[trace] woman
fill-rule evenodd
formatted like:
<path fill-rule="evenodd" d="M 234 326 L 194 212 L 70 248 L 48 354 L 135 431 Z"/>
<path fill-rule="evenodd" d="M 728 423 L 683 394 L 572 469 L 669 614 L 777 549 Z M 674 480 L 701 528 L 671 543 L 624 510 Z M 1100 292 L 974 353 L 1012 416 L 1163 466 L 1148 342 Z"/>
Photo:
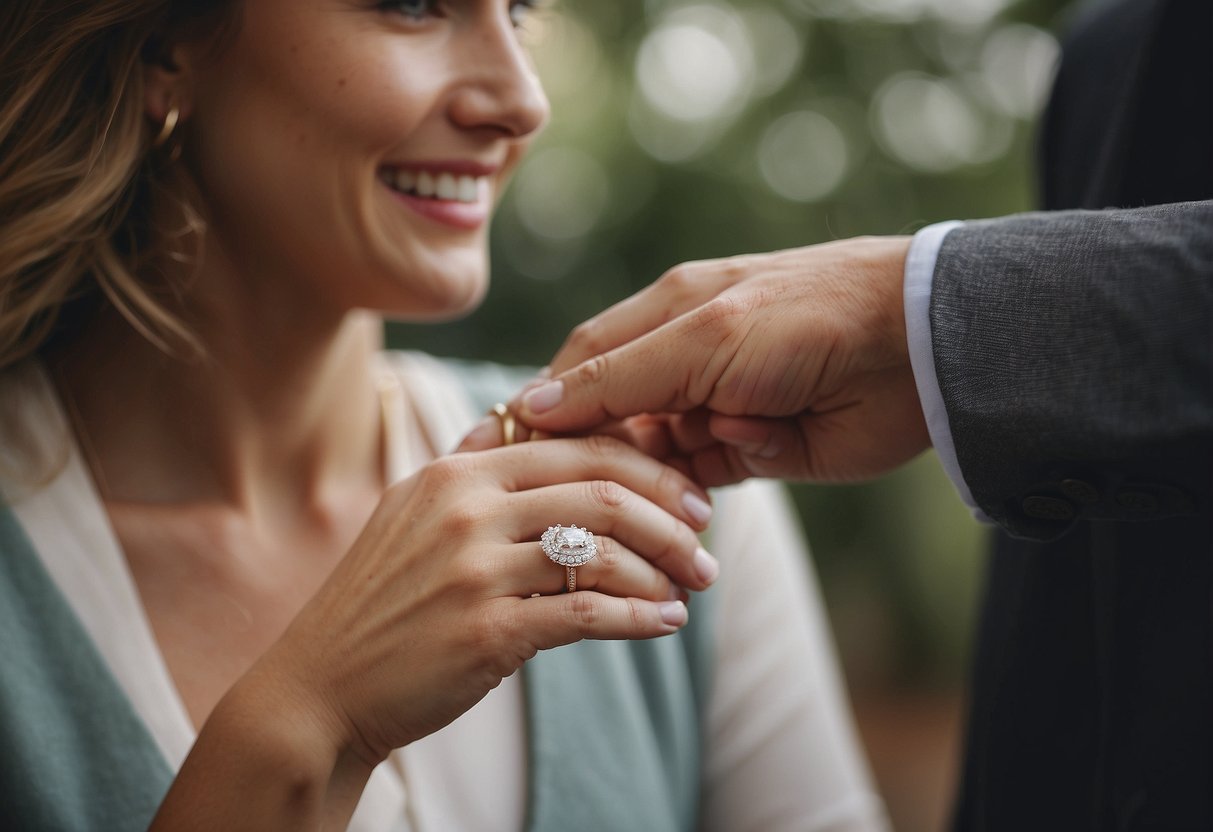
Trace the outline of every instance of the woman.
<path fill-rule="evenodd" d="M 705 492 L 677 471 L 610 438 L 554 439 L 441 457 L 475 421 L 470 374 L 421 356 L 380 354 L 381 315 L 426 321 L 466 313 L 485 293 L 488 214 L 516 162 L 547 117 L 547 105 L 516 34 L 530 4 L 503 0 L 436 2 L 21 0 L 0 10 L 0 217 L 0 346 L 4 513 L 0 513 L 2 805 L 22 828 L 386 829 L 865 828 L 882 824 L 848 726 L 818 611 L 806 604 L 784 507 L 753 489 L 719 501 L 712 546 L 731 555 L 732 587 L 697 599 L 691 625 L 684 600 L 714 583 L 719 567 L 697 540 L 712 513 Z M 599 556 L 572 571 L 543 558 L 538 539 L 549 525 L 576 523 L 598 533 Z M 747 570 L 744 557 L 761 545 L 779 552 Z"/>

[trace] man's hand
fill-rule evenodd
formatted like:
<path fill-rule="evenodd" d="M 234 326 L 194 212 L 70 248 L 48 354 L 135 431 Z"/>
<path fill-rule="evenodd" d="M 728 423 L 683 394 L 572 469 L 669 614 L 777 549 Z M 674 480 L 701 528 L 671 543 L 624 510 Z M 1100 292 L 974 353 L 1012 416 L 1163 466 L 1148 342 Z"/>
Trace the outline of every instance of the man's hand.
<path fill-rule="evenodd" d="M 904 264 L 910 237 L 857 239 L 780 252 L 687 264 L 674 268 L 651 286 L 576 328 L 553 360 L 550 382 L 527 390 L 511 408 L 532 428 L 555 433 L 582 431 L 643 414 L 687 457 L 698 480 L 710 486 L 758 476 L 827 481 L 861 480 L 892 470 L 930 444 L 908 357 L 902 295 Z"/>

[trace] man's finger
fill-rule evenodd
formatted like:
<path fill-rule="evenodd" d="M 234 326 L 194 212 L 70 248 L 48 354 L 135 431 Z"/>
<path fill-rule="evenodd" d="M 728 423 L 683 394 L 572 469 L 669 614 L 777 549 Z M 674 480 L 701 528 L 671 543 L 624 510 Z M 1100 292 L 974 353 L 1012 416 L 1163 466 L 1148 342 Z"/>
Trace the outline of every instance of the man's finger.
<path fill-rule="evenodd" d="M 605 353 L 642 336 L 702 305 L 739 280 L 736 271 L 728 265 L 733 261 L 705 261 L 682 264 L 671 269 L 655 282 L 576 327 L 570 334 L 549 365 L 553 375 L 565 372 L 592 357 Z"/>
<path fill-rule="evenodd" d="M 518 403 L 518 412 L 522 420 L 532 427 L 555 432 L 565 432 L 589 429 L 609 421 L 617 421 L 643 413 L 661 413 L 685 411 L 700 404 L 688 399 L 686 380 L 690 365 L 686 353 L 670 348 L 678 339 L 673 333 L 679 328 L 672 323 L 626 345 L 589 359 L 545 384 L 524 394 Z"/>

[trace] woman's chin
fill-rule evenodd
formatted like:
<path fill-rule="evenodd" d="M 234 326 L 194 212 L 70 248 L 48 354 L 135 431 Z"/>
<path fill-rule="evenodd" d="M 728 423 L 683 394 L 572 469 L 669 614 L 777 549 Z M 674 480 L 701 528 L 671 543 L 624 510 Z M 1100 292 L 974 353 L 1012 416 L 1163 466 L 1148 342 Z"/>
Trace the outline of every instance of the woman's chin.
<path fill-rule="evenodd" d="M 483 301 L 487 293 L 488 285 L 487 272 L 480 278 L 438 281 L 421 287 L 414 284 L 410 285 L 407 296 L 398 298 L 396 302 L 383 305 L 380 311 L 388 318 L 402 321 L 438 323 L 462 318 L 472 313 Z"/>

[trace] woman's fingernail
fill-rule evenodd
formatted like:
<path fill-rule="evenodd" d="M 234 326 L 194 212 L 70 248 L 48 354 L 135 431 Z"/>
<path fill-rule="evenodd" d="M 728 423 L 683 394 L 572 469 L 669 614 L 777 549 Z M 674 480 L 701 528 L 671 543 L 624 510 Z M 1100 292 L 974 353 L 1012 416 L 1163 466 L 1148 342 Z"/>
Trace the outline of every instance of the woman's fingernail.
<path fill-rule="evenodd" d="M 686 623 L 688 616 L 687 607 L 680 601 L 669 601 L 659 605 L 659 611 L 662 622 L 668 625 L 680 627 Z"/>
<path fill-rule="evenodd" d="M 701 580 L 706 584 L 710 584 L 714 582 L 719 574 L 719 564 L 717 560 L 704 549 L 701 547 L 696 550 L 693 561 L 694 569 Z"/>
<path fill-rule="evenodd" d="M 678 600 L 682 599 L 684 592 L 682 588 L 675 584 L 671 583 L 667 595 L 667 600 L 670 601 Z"/>
<path fill-rule="evenodd" d="M 501 429 L 499 419 L 495 416 L 491 416 L 484 419 L 464 438 L 459 447 L 465 451 L 485 449 L 499 443 L 501 438 Z"/>
<path fill-rule="evenodd" d="M 560 403 L 564 390 L 563 382 L 558 381 L 546 383 L 526 393 L 522 400 L 523 406 L 533 414 L 540 414 L 552 409 Z"/>
<path fill-rule="evenodd" d="M 682 501 L 684 509 L 691 518 L 700 525 L 706 525 L 712 517 L 712 507 L 704 500 L 694 493 L 688 491 L 683 494 Z"/>

